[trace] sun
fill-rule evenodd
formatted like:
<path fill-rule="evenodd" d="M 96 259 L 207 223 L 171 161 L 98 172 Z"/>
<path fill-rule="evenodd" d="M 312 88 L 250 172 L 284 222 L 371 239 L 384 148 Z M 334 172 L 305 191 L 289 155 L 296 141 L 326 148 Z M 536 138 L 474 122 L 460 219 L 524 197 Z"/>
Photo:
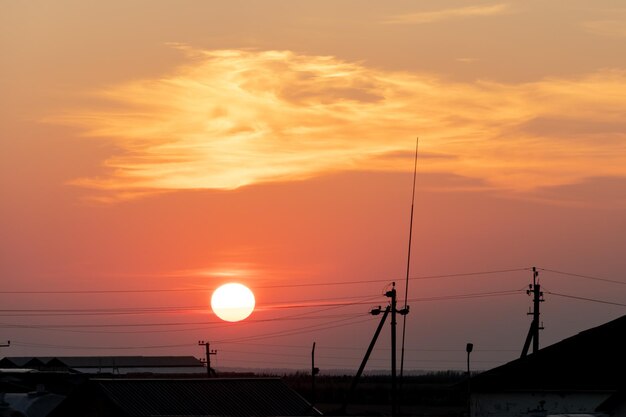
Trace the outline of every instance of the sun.
<path fill-rule="evenodd" d="M 253 312 L 255 305 L 255 298 L 253 292 L 247 287 L 238 283 L 227 283 L 217 288 L 213 293 L 211 299 L 211 306 L 214 313 L 222 320 L 232 322 L 240 321 L 246 318 Z"/>

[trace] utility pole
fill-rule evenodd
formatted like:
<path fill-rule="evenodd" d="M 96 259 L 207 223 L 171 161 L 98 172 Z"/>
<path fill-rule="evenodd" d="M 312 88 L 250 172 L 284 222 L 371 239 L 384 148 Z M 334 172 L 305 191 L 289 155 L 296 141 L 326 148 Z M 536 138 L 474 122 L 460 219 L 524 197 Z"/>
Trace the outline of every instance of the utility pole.
<path fill-rule="evenodd" d="M 408 306 L 400 310 L 397 310 L 397 299 L 396 295 L 395 282 L 393 282 L 391 290 L 386 292 L 385 296 L 391 298 L 390 306 L 391 314 L 391 373 L 392 371 L 391 382 L 392 387 L 391 398 L 392 405 L 391 416 L 396 417 L 398 413 L 398 400 L 396 378 L 396 329 L 397 325 L 396 314 L 404 315 L 408 314 Z"/>
<path fill-rule="evenodd" d="M 529 289 L 526 291 L 528 295 L 533 294 L 533 311 L 526 314 L 534 316 L 533 317 L 521 355 L 522 358 L 526 356 L 530 347 L 531 340 L 533 344 L 533 353 L 536 353 L 539 349 L 539 331 L 545 329 L 540 323 L 540 303 L 545 301 L 538 282 L 538 272 L 535 266 L 532 268 L 533 276 L 533 284 L 529 284 Z"/>
<path fill-rule="evenodd" d="M 363 359 L 347 393 L 343 404 L 342 405 L 341 412 L 344 416 L 346 414 L 347 406 L 349 403 L 370 356 L 390 311 L 390 306 L 386 306 L 384 313 L 380 306 L 369 311 L 371 315 L 379 315 L 382 311 L 384 316 L 382 316 L 378 326 L 370 343 Z"/>
<path fill-rule="evenodd" d="M 385 296 L 391 298 L 390 304 L 383 311 L 380 306 L 371 310 L 370 314 L 375 315 L 379 315 L 382 311 L 383 315 L 359 368 L 356 375 L 353 380 L 341 410 L 345 414 L 347 406 L 354 391 L 376 342 L 382 329 L 387 316 L 391 313 L 391 368 L 392 376 L 391 403 L 392 409 L 391 417 L 396 417 L 398 414 L 398 407 L 396 381 L 396 327 L 397 325 L 396 314 L 404 315 L 408 314 L 409 306 L 399 310 L 397 308 L 397 299 L 396 295 L 395 282 L 392 282 L 392 290 L 385 292 Z"/>
<path fill-rule="evenodd" d="M 315 348 L 316 344 L 317 343 L 313 342 L 311 354 L 311 377 L 312 375 L 311 384 L 312 391 L 311 398 L 311 405 L 314 406 L 316 401 L 316 392 L 315 379 L 316 375 L 320 372 L 319 368 L 315 367 Z"/>
<path fill-rule="evenodd" d="M 198 341 L 198 345 L 204 346 L 205 348 L 206 359 L 207 369 L 207 375 L 209 378 L 213 376 L 216 376 L 216 372 L 215 370 L 211 368 L 211 355 L 215 355 L 217 354 L 217 350 L 212 350 L 211 351 L 209 342 L 203 341 Z"/>
<path fill-rule="evenodd" d="M 396 379 L 396 331 L 397 321 L 396 322 L 397 305 L 395 283 L 394 281 L 392 289 L 385 294 L 386 296 L 391 298 L 391 374 L 391 397 L 392 407 L 391 416 L 394 417 L 397 415 L 397 402 Z"/>

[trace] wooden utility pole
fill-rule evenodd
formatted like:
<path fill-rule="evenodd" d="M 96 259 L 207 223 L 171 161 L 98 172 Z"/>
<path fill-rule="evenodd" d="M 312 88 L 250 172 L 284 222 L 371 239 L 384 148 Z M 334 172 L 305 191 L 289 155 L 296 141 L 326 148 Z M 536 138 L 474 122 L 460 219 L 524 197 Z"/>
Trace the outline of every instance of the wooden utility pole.
<path fill-rule="evenodd" d="M 341 410 L 341 414 L 346 414 L 347 407 L 355 390 L 361 376 L 382 329 L 390 310 L 390 306 L 386 306 L 384 313 L 380 306 L 369 311 L 371 315 L 378 315 L 383 312 L 381 319 L 372 339 L 368 347 L 364 357 L 354 378 L 344 400 Z"/>
<path fill-rule="evenodd" d="M 396 377 L 396 328 L 397 326 L 396 313 L 405 316 L 408 312 L 408 306 L 400 310 L 397 309 L 397 299 L 396 295 L 395 282 L 393 282 L 391 290 L 386 292 L 385 295 L 391 299 L 390 305 L 391 315 L 391 386 L 391 399 L 392 405 L 391 416 L 396 417 L 398 414 L 398 397 Z"/>
<path fill-rule="evenodd" d="M 396 330 L 397 322 L 396 318 L 397 308 L 396 292 L 395 287 L 395 283 L 394 281 L 392 289 L 385 294 L 386 296 L 391 298 L 391 375 L 391 398 L 392 405 L 391 417 L 397 417 L 397 401 L 396 378 Z"/>
<path fill-rule="evenodd" d="M 407 314 L 409 310 L 408 306 L 399 310 L 397 308 L 397 299 L 396 295 L 395 282 L 393 281 L 391 290 L 385 292 L 385 296 L 392 299 L 384 311 L 380 307 L 370 310 L 370 314 L 377 315 L 383 312 L 383 315 L 359 368 L 356 375 L 353 380 L 341 410 L 345 414 L 347 406 L 359 380 L 380 333 L 387 317 L 390 312 L 392 317 L 391 322 L 391 380 L 392 384 L 391 391 L 391 417 L 396 417 L 398 413 L 398 399 L 396 383 L 396 329 L 397 325 L 396 314 L 399 314 L 403 316 Z"/>
<path fill-rule="evenodd" d="M 211 368 L 211 355 L 215 355 L 217 354 L 217 350 L 212 350 L 211 351 L 209 342 L 204 341 L 200 341 L 199 340 L 198 345 L 202 345 L 205 347 L 205 351 L 207 368 L 207 375 L 209 378 L 217 375 L 215 370 Z"/>
<path fill-rule="evenodd" d="M 527 293 L 528 295 L 533 294 L 533 311 L 528 313 L 528 315 L 532 315 L 533 317 L 521 355 L 521 357 L 525 357 L 528 353 L 531 341 L 533 344 L 533 353 L 536 353 L 539 349 L 539 331 L 544 329 L 540 322 L 540 303 L 544 301 L 543 296 L 543 292 L 541 292 L 541 288 L 538 282 L 538 272 L 535 266 L 532 268 L 533 276 L 533 284 L 530 284 Z"/>

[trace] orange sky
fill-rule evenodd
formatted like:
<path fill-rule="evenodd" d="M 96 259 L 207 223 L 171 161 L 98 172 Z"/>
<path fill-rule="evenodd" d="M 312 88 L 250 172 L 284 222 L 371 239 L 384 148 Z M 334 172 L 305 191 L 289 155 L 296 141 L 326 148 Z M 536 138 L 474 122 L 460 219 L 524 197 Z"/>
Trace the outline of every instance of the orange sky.
<path fill-rule="evenodd" d="M 408 325 L 409 369 L 463 368 L 465 342 L 475 343 L 477 364 L 484 369 L 518 356 L 527 330 L 529 298 L 524 293 L 459 300 L 450 296 L 522 289 L 531 281 L 530 266 L 624 281 L 626 232 L 626 7 L 614 1 L 436 2 L 290 1 L 236 2 L 168 1 L 61 2 L 4 2 L 0 3 L 0 235 L 0 261 L 2 313 L 0 338 L 13 340 L 5 355 L 136 354 L 202 354 L 196 340 L 209 340 L 219 351 L 217 366 L 274 366 L 276 362 L 306 369 L 311 342 L 316 341 L 322 368 L 355 368 L 377 324 L 368 308 L 387 302 L 381 294 L 393 279 L 404 286 L 415 137 L 421 137 L 411 272 L 412 277 L 516 269 L 512 272 L 411 280 Z M 624 314 L 624 307 L 545 295 L 543 345 Z M 223 324 L 208 309 L 211 289 L 230 280 L 239 280 L 254 289 L 259 308 L 246 323 Z M 550 292 L 624 303 L 624 285 L 542 271 L 542 284 Z M 371 367 L 388 368 L 384 339 Z M 276 344 L 272 352 L 289 358 L 260 356 L 256 344 Z M 49 291 L 85 291 L 89 293 L 53 294 Z"/>

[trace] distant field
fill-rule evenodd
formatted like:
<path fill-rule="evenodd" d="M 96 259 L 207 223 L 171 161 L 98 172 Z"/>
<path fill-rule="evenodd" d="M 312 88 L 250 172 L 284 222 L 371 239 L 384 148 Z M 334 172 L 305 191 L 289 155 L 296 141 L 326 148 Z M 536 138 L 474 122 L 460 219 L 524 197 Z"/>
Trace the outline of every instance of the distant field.
<path fill-rule="evenodd" d="M 459 372 L 448 371 L 432 373 L 418 376 L 404 376 L 400 398 L 400 412 L 405 415 L 422 416 L 459 416 L 464 413 L 466 401 L 465 392 L 456 385 L 464 380 L 464 374 Z M 360 381 L 351 398 L 346 412 L 350 415 L 390 415 L 391 381 L 390 376 L 365 376 Z M 316 380 L 315 401 L 317 408 L 325 414 L 330 415 L 338 413 L 345 399 L 352 380 L 352 376 L 318 376 Z M 284 375 L 284 380 L 294 389 L 307 399 L 312 400 L 313 396 L 311 388 L 311 375 L 302 374 Z"/>

